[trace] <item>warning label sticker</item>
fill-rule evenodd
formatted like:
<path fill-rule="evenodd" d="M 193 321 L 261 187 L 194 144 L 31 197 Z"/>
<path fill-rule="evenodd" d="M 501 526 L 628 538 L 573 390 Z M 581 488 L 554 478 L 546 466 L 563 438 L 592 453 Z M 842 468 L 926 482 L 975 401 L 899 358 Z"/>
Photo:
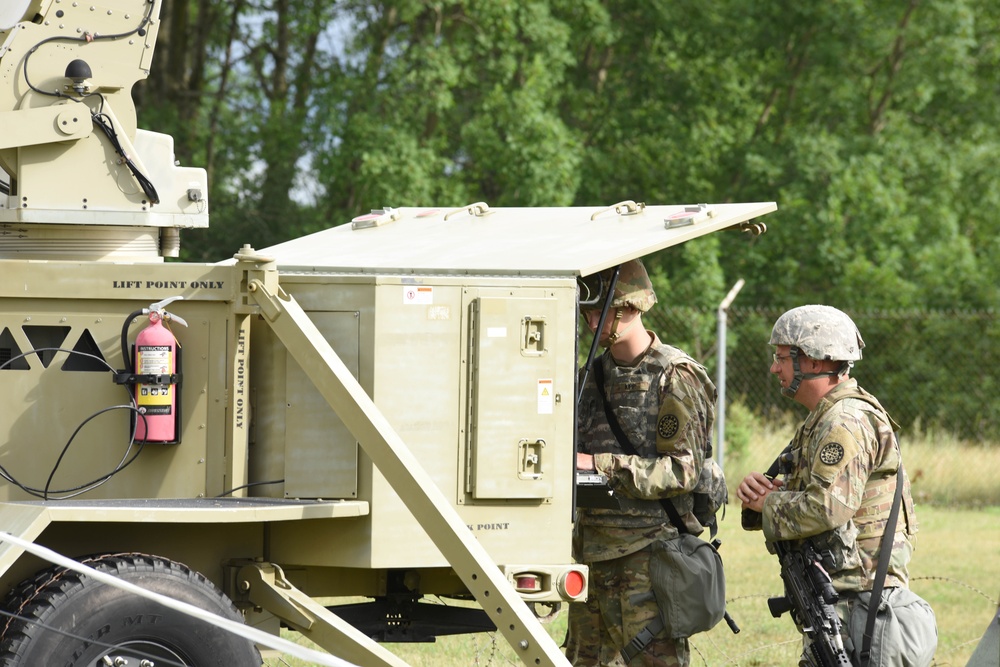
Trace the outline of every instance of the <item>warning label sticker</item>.
<path fill-rule="evenodd" d="M 550 379 L 538 379 L 537 398 L 538 414 L 552 414 L 554 401 L 553 396 L 553 381 Z"/>
<path fill-rule="evenodd" d="M 433 303 L 433 287 L 425 286 L 414 286 L 404 286 L 403 291 L 403 303 L 409 305 L 429 305 Z"/>

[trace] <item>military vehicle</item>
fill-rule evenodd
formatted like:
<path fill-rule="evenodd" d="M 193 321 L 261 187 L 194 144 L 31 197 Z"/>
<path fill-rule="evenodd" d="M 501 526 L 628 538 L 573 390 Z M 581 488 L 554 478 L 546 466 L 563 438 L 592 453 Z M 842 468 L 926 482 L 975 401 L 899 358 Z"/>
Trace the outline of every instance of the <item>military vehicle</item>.
<path fill-rule="evenodd" d="M 13 0 L 0 13 L 0 418 L 0 596 L 5 596 L 0 643 L 1 665 L 200 665 L 258 666 L 282 628 L 299 632 L 339 659 L 368 666 L 406 664 L 378 642 L 427 641 L 443 634 L 497 629 L 527 665 L 564 665 L 567 661 L 536 618 L 561 603 L 585 599 L 588 571 L 572 560 L 570 540 L 575 508 L 574 419 L 578 346 L 578 278 L 720 229 L 762 230 L 754 219 L 775 209 L 774 203 L 650 206 L 626 200 L 606 207 L 494 209 L 482 202 L 456 208 L 385 208 L 306 237 L 261 250 L 238 238 L 232 258 L 213 264 L 164 261 L 178 256 L 180 231 L 208 226 L 208 190 L 205 170 L 176 165 L 171 137 L 138 128 L 130 90 L 151 68 L 161 0 Z M 254 632 L 234 634 L 224 622 L 190 618 L 190 606 Z M 175 608 L 150 598 L 154 593 L 178 602 Z"/>

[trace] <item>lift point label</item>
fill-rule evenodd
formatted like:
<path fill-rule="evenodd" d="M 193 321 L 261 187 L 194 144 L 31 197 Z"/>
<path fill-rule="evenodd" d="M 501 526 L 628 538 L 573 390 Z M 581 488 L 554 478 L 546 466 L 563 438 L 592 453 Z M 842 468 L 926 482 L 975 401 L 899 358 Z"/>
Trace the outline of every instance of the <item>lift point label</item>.
<path fill-rule="evenodd" d="M 183 281 L 125 280 L 121 281 L 115 280 L 112 285 L 113 289 L 136 289 L 140 288 L 153 289 L 222 289 L 224 285 L 224 281 Z"/>

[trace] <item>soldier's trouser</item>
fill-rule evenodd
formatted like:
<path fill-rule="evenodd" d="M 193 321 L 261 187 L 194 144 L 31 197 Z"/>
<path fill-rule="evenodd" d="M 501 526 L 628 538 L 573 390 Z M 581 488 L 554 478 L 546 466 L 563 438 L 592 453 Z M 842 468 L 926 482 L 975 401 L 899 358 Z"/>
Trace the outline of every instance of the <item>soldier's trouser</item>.
<path fill-rule="evenodd" d="M 649 576 L 649 548 L 616 559 L 588 564 L 590 570 L 588 602 L 570 604 L 568 620 L 569 629 L 566 656 L 574 666 L 611 666 L 620 667 L 626 664 L 620 655 L 621 649 L 659 615 Z M 686 667 L 689 663 L 689 650 L 687 639 L 669 640 L 662 631 L 628 665 L 650 667 Z"/>
<path fill-rule="evenodd" d="M 921 598 L 907 588 L 890 588 L 883 591 L 881 604 L 878 611 L 871 646 L 870 667 L 926 667 L 932 663 L 937 643 L 937 629 L 933 609 Z M 845 650 L 855 664 L 859 664 L 870 599 L 870 591 L 854 595 L 843 595 L 836 605 L 836 610 L 842 624 L 841 634 Z M 808 649 L 810 639 L 804 635 L 804 651 L 799 665 L 812 667 L 811 653 Z"/>

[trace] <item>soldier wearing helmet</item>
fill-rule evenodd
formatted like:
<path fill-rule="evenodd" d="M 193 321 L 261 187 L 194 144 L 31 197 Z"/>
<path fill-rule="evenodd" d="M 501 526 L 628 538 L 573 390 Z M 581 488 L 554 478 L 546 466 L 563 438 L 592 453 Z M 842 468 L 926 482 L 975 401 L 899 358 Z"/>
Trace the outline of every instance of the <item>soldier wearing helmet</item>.
<path fill-rule="evenodd" d="M 581 314 L 606 350 L 580 378 L 585 378 L 578 413 L 577 469 L 605 474 L 621 505 L 616 508 L 580 507 L 574 538 L 575 557 L 590 567 L 588 602 L 570 604 L 567 656 L 574 665 L 640 664 L 647 665 L 689 665 L 688 639 L 671 639 L 658 621 L 659 612 L 650 577 L 650 557 L 657 542 L 677 539 L 679 535 L 659 499 L 671 499 L 688 533 L 700 534 L 706 527 L 695 515 L 693 493 L 711 454 L 710 436 L 715 417 L 716 389 L 703 366 L 681 350 L 661 342 L 657 335 L 643 326 L 642 317 L 657 301 L 645 268 L 639 259 L 621 265 L 616 284 L 610 269 L 580 281 Z M 613 415 L 628 443 L 623 445 L 612 429 L 609 415 Z"/>
<path fill-rule="evenodd" d="M 789 310 L 776 320 L 769 343 L 776 347 L 770 371 L 779 380 L 782 392 L 811 411 L 768 473 L 751 472 L 736 489 L 743 506 L 743 528 L 763 531 L 770 552 L 774 542 L 785 541 L 791 549 L 809 539 L 819 554 L 828 551 L 832 557 L 824 563 L 840 598 L 835 607 L 841 622 L 841 641 L 853 664 L 862 664 L 863 647 L 870 648 L 870 667 L 930 665 L 937 644 L 935 615 L 928 604 L 908 588 L 908 567 L 917 526 L 908 479 L 902 467 L 901 452 L 894 432 L 898 427 L 878 401 L 849 375 L 855 361 L 861 360 L 864 343 L 856 325 L 846 313 L 826 305 L 808 305 Z M 896 495 L 897 485 L 901 485 L 898 515 L 892 536 L 887 571 L 878 572 L 882 541 Z M 866 641 L 868 614 L 874 589 L 883 587 L 874 630 Z M 815 665 L 810 636 L 804 634 L 801 665 Z"/>
<path fill-rule="evenodd" d="M 637 325 L 641 330 L 641 315 L 649 310 L 657 301 L 652 285 L 642 261 L 635 259 L 621 265 L 610 305 L 612 311 L 599 340 L 604 347 L 610 347 L 620 341 Z M 613 270 L 610 269 L 580 280 L 580 297 L 581 311 L 592 331 L 596 331 L 599 318 L 613 278 Z M 636 336 L 640 341 L 644 336 Z"/>
<path fill-rule="evenodd" d="M 851 318 L 837 308 L 821 305 L 810 305 L 792 309 L 783 314 L 774 324 L 769 344 L 781 349 L 775 353 L 775 365 L 779 357 L 783 357 L 786 349 L 791 361 L 792 379 L 787 385 L 782 384 L 782 394 L 791 397 L 795 396 L 803 380 L 825 377 L 832 378 L 845 378 L 856 361 L 862 358 L 861 351 L 865 345 L 860 333 Z M 838 364 L 822 364 L 826 369 L 803 373 L 801 357 L 821 362 L 834 361 Z"/>

